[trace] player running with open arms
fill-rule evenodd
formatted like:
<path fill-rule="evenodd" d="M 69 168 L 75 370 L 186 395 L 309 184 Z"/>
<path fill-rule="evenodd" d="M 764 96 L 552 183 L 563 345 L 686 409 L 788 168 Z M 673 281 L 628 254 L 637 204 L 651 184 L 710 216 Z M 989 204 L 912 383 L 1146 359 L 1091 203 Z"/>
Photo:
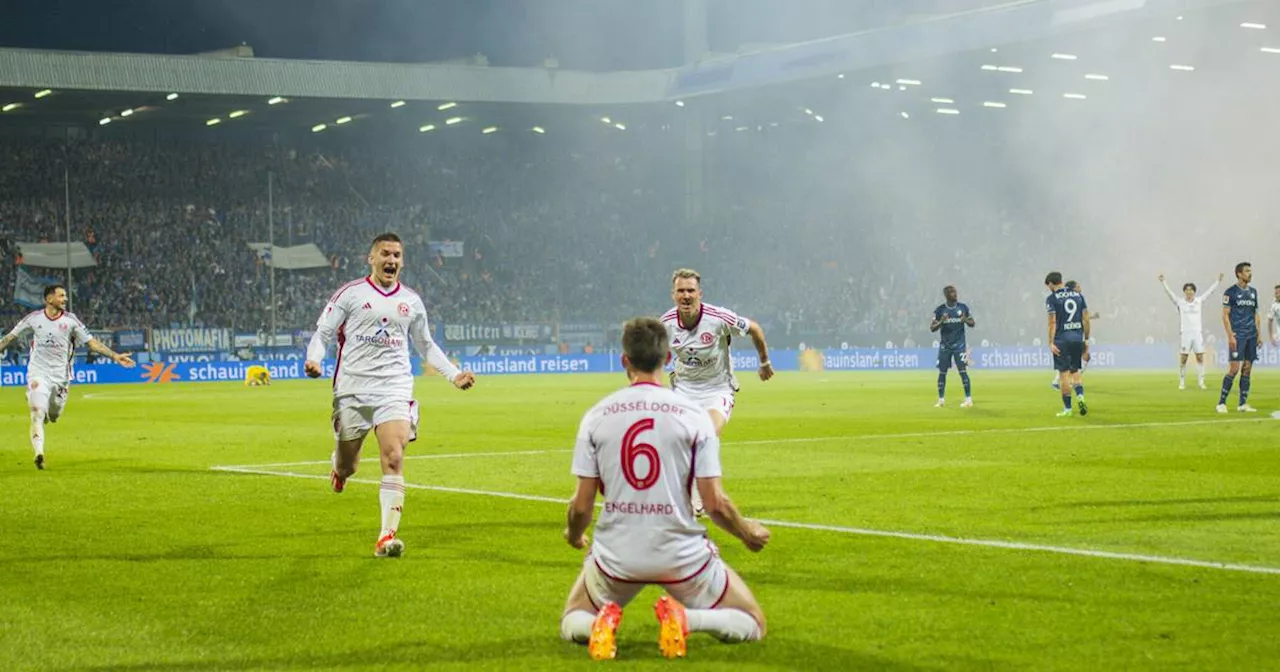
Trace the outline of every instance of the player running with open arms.
<path fill-rule="evenodd" d="M 1161 274 L 1159 279 L 1166 293 L 1180 313 L 1180 355 L 1179 390 L 1185 389 L 1186 369 L 1189 355 L 1193 353 L 1196 357 L 1199 389 L 1206 389 L 1205 381 L 1204 342 L 1202 316 L 1202 309 L 1205 298 L 1212 294 L 1225 276 L 1221 273 L 1218 278 L 1204 294 L 1197 295 L 1197 286 L 1189 281 L 1182 286 L 1183 296 L 1179 298 L 1165 282 L 1165 276 Z"/>
<path fill-rule="evenodd" d="M 751 337 L 759 358 L 758 375 L 763 382 L 774 376 L 764 332 L 759 324 L 730 310 L 703 302 L 699 273 L 689 269 L 679 269 L 672 274 L 672 297 L 676 306 L 665 314 L 661 320 L 669 335 L 669 347 L 675 358 L 672 388 L 690 398 L 709 415 L 717 437 L 721 434 L 732 414 L 739 385 L 734 374 L 730 346 L 734 334 Z M 695 510 L 701 513 L 703 507 L 696 491 L 694 497 Z"/>
<path fill-rule="evenodd" d="M 576 549 L 588 547 L 586 531 L 592 520 L 598 491 L 605 501 L 581 572 L 569 594 L 561 623 L 562 638 L 588 645 L 591 657 L 598 660 L 616 656 L 616 635 L 623 609 L 647 584 L 659 585 L 668 593 L 655 604 L 661 653 L 668 658 L 684 656 L 689 632 L 707 632 L 726 642 L 755 641 L 765 636 L 765 616 L 743 580 L 721 559 L 705 528 L 696 521 L 691 500 L 692 490 L 700 492 L 710 520 L 756 552 L 769 542 L 770 532 L 758 522 L 744 519 L 723 489 L 718 436 L 706 412 L 693 400 L 660 386 L 663 367 L 669 356 L 667 329 L 657 320 L 642 317 L 624 325 L 622 361 L 632 385 L 608 396 L 584 415 L 576 440 L 572 468 L 578 486 L 568 509 L 564 538 Z"/>
<path fill-rule="evenodd" d="M 371 269 L 369 276 L 346 284 L 331 297 L 318 322 L 306 354 L 305 371 L 312 378 L 323 375 L 322 363 L 331 340 L 338 340 L 337 364 L 334 372 L 332 421 L 336 439 L 330 483 L 335 492 L 343 492 L 346 480 L 356 472 L 360 449 L 368 432 L 373 431 L 378 441 L 383 475 L 379 494 L 383 524 L 374 550 L 377 557 L 399 557 L 405 546 L 397 536 L 405 495 L 402 461 L 406 445 L 416 439 L 419 411 L 414 396 L 414 379 L 409 353 L 409 340 L 428 364 L 462 390 L 470 389 L 475 381 L 473 373 L 458 371 L 432 339 L 422 298 L 398 282 L 403 265 L 403 246 L 398 236 L 388 233 L 375 237 L 368 259 Z"/>
<path fill-rule="evenodd" d="M 1241 262 L 1235 266 L 1236 283 L 1227 288 L 1224 293 L 1222 318 L 1230 352 L 1228 373 L 1224 377 L 1217 412 L 1224 413 L 1228 411 L 1226 403 L 1236 376 L 1240 375 L 1238 412 L 1256 412 L 1254 408 L 1248 405 L 1253 362 L 1257 360 L 1258 342 L 1261 332 L 1262 317 L 1257 289 L 1250 286 L 1252 276 L 1251 263 Z"/>
<path fill-rule="evenodd" d="M 1088 409 L 1085 399 L 1084 388 L 1079 376 L 1086 345 L 1091 332 L 1091 318 L 1083 293 L 1064 287 L 1062 273 L 1054 271 L 1046 275 L 1045 284 L 1051 293 L 1046 300 L 1048 319 L 1048 338 L 1053 356 L 1055 369 L 1059 374 L 1064 410 L 1059 413 L 1059 418 L 1072 416 L 1072 404 L 1071 391 L 1074 389 L 1081 415 L 1087 415 Z"/>
<path fill-rule="evenodd" d="M 967 370 L 967 349 L 965 327 L 975 327 L 975 321 L 968 306 L 958 301 L 958 294 L 955 286 L 948 286 L 943 289 L 945 303 L 936 307 L 930 328 L 930 332 L 939 332 L 938 366 L 939 370 L 937 407 L 943 407 L 945 403 L 945 391 L 948 372 L 954 360 L 964 389 L 965 399 L 960 407 L 965 408 L 972 407 L 970 379 Z"/>
<path fill-rule="evenodd" d="M 93 337 L 84 324 L 74 315 L 65 311 L 68 299 L 66 289 L 60 285 L 51 285 L 44 289 L 44 309 L 27 314 L 7 335 L 0 339 L 0 353 L 20 339 L 30 339 L 30 349 L 27 370 L 27 400 L 30 413 L 30 441 L 35 454 L 34 463 L 37 468 L 44 469 L 45 463 L 44 440 L 44 425 L 49 422 L 56 423 L 65 409 L 73 373 L 74 351 L 81 344 L 129 369 L 136 365 L 129 355 L 117 353 Z"/>

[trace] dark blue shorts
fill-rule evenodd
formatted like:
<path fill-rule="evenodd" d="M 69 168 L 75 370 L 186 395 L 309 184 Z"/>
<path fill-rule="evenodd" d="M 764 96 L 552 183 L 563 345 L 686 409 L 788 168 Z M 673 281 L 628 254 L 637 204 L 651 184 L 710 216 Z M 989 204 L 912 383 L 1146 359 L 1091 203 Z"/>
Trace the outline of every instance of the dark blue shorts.
<path fill-rule="evenodd" d="M 1059 348 L 1059 353 L 1054 359 L 1055 371 L 1077 373 L 1082 368 L 1085 345 L 1084 341 L 1058 341 L 1054 343 Z"/>
<path fill-rule="evenodd" d="M 1256 336 L 1249 338 L 1237 338 L 1237 347 L 1234 351 L 1230 352 L 1229 360 L 1232 362 L 1253 362 L 1258 360 L 1258 338 Z"/>
<path fill-rule="evenodd" d="M 967 368 L 967 354 L 965 350 L 961 349 L 953 349 L 944 347 L 939 349 L 937 366 L 940 371 L 944 373 L 949 371 L 953 361 L 958 371 L 965 371 Z"/>

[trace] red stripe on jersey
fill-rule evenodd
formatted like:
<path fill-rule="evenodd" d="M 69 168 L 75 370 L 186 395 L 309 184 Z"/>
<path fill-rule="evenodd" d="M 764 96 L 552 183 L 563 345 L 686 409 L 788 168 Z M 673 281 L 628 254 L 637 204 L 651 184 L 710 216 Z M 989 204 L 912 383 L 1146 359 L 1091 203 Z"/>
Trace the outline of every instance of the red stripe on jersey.
<path fill-rule="evenodd" d="M 365 281 L 380 294 L 385 297 L 389 297 L 396 294 L 401 288 L 400 282 L 397 282 L 394 288 L 389 291 L 385 291 L 375 283 L 369 277 L 365 277 Z"/>
<path fill-rule="evenodd" d="M 713 554 L 698 570 L 686 577 L 680 579 L 668 581 L 636 581 L 621 579 L 613 576 L 603 569 L 598 560 L 593 557 L 592 559 L 599 571 L 608 579 L 623 583 L 638 584 L 674 585 L 692 580 L 706 570 L 710 563 L 716 556 Z"/>
<path fill-rule="evenodd" d="M 340 287 L 331 297 L 329 301 L 330 304 L 336 303 L 337 299 L 347 290 L 360 284 L 364 279 L 360 280 L 354 280 Z"/>
<path fill-rule="evenodd" d="M 708 307 L 704 310 L 708 314 L 730 324 L 734 324 L 736 321 L 733 315 L 722 309 Z"/>
<path fill-rule="evenodd" d="M 690 498 L 692 498 L 695 485 L 696 457 L 699 436 L 696 436 L 691 444 L 691 457 L 689 474 L 687 481 L 686 488 L 689 494 Z"/>
<path fill-rule="evenodd" d="M 336 391 L 336 387 L 342 356 L 343 347 L 346 341 L 345 330 L 346 321 L 340 324 L 337 333 L 337 341 L 338 345 L 337 352 L 337 360 L 335 364 L 335 369 L 333 377 L 333 387 Z"/>

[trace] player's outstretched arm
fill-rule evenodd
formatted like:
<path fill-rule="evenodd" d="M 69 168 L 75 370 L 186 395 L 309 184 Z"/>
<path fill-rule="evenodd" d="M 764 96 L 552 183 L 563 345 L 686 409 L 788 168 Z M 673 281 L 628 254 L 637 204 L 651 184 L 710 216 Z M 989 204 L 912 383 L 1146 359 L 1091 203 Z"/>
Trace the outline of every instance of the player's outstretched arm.
<path fill-rule="evenodd" d="M 1176 295 L 1167 283 L 1164 274 L 1160 274 L 1158 278 L 1166 294 L 1176 307 L 1178 304 L 1178 300 Z M 1213 292 L 1212 288 L 1208 291 Z"/>
<path fill-rule="evenodd" d="M 434 369 L 447 379 L 451 381 L 458 389 L 467 390 L 475 385 L 475 376 L 473 372 L 458 369 L 431 337 L 424 309 L 411 323 L 410 328 L 411 339 L 420 356 Z"/>
<path fill-rule="evenodd" d="M 755 320 L 749 320 L 748 334 L 752 341 L 758 355 L 760 364 L 759 369 L 759 376 L 762 381 L 766 381 L 772 378 L 774 374 L 773 368 L 769 358 L 769 352 L 763 328 Z"/>
<path fill-rule="evenodd" d="M 723 488 L 720 477 L 713 478 L 696 478 L 696 484 L 707 516 L 720 528 L 742 541 L 749 550 L 756 552 L 761 551 L 770 539 L 770 531 L 757 521 L 747 519 L 742 516 Z"/>
<path fill-rule="evenodd" d="M 599 478 L 579 477 L 577 488 L 567 510 L 567 523 L 564 535 L 566 542 L 576 549 L 582 549 L 586 547 L 589 541 L 585 533 L 592 520 L 595 507 L 596 494 L 600 486 Z"/>
<path fill-rule="evenodd" d="M 1217 278 L 1206 291 L 1203 295 L 1202 293 L 1199 298 L 1203 298 L 1212 295 L 1216 290 L 1224 279 L 1226 274 L 1220 273 Z"/>
<path fill-rule="evenodd" d="M 27 322 L 25 317 L 17 323 L 9 333 L 0 339 L 0 353 L 6 349 L 13 343 L 29 336 L 33 332 L 30 326 Z"/>
<path fill-rule="evenodd" d="M 339 328 L 345 321 L 348 313 L 340 294 L 334 297 L 326 307 L 317 321 L 316 330 L 309 342 L 306 353 L 306 359 L 304 363 L 304 371 L 308 377 L 317 378 L 323 376 L 323 360 L 330 344 L 334 339 Z"/>
<path fill-rule="evenodd" d="M 128 354 L 117 353 L 95 338 L 88 340 L 88 348 L 94 352 L 106 356 L 116 363 L 127 368 L 133 368 L 136 364 Z"/>

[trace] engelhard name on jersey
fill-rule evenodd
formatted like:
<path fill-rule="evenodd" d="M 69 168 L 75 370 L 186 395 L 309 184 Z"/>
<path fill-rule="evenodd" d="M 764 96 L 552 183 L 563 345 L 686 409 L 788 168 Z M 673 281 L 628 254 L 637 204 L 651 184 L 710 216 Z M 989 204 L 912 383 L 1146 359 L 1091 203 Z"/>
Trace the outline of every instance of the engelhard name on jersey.
<path fill-rule="evenodd" d="M 675 506 L 670 503 L 651 503 L 606 501 L 604 507 L 604 512 L 612 514 L 656 516 L 673 516 L 676 512 Z"/>

